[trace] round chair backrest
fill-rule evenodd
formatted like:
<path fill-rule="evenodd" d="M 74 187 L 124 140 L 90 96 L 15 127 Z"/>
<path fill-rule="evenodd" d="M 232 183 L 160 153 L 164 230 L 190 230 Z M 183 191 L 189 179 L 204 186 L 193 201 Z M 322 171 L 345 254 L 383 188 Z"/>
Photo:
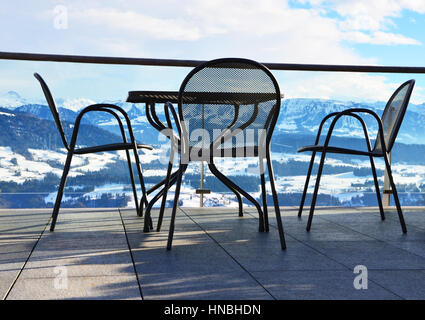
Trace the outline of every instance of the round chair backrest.
<path fill-rule="evenodd" d="M 180 88 L 178 102 L 180 119 L 183 124 L 183 137 L 189 149 L 196 149 L 198 154 L 212 149 L 215 157 L 232 156 L 257 156 L 262 149 L 270 142 L 271 136 L 279 114 L 281 102 L 280 90 L 276 80 L 269 70 L 263 65 L 252 60 L 235 58 L 224 58 L 210 61 L 198 66 L 187 75 Z M 213 148 L 211 144 L 215 139 L 217 143 Z M 224 140 L 219 136 L 226 132 Z"/>
<path fill-rule="evenodd" d="M 387 103 L 382 116 L 381 119 L 383 126 L 384 139 L 387 152 L 390 152 L 393 146 L 406 111 L 410 98 L 415 82 L 416 81 L 412 79 L 402 84 L 393 94 Z M 375 143 L 374 151 L 383 152 L 381 142 L 381 138 L 379 132 Z"/>
<path fill-rule="evenodd" d="M 38 73 L 34 73 L 34 77 L 39 81 L 46 99 L 56 125 L 60 134 L 63 143 L 66 149 L 69 149 L 66 137 L 63 128 L 60 118 L 58 110 L 55 103 L 52 95 L 47 85 L 44 80 Z"/>

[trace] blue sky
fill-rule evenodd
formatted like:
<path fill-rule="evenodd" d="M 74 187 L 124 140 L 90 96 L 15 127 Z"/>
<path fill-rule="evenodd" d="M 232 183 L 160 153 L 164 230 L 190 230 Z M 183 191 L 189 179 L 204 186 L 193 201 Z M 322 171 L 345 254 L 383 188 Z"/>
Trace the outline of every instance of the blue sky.
<path fill-rule="evenodd" d="M 0 37 L 3 51 L 158 58 L 195 59 L 205 60 L 231 56 L 251 58 L 261 62 L 424 66 L 425 49 L 425 1 L 419 0 L 327 0 L 225 0 L 203 1 L 188 0 L 140 1 L 109 0 L 99 1 L 14 0 L 1 2 L 0 7 Z M 189 68 L 164 68 L 129 66 L 101 66 L 97 65 L 1 61 L 0 95 L 12 89 L 30 99 L 41 97 L 41 92 L 31 73 L 36 71 L 43 75 L 57 97 L 68 99 L 88 98 L 94 101 L 124 99 L 128 90 L 177 90 Z M 416 78 L 418 82 L 411 100 L 417 103 L 425 102 L 425 77 L 417 75 L 347 74 L 279 71 L 275 73 L 282 91 L 288 97 L 308 97 L 350 100 L 386 100 L 399 83 L 410 78 Z"/>

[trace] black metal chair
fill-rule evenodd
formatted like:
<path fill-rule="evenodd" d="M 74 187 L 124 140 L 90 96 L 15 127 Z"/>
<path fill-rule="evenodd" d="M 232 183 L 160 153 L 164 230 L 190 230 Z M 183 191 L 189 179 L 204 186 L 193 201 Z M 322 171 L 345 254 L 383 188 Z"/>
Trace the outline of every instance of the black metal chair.
<path fill-rule="evenodd" d="M 186 76 L 180 88 L 178 102 L 178 116 L 171 103 L 165 104 L 165 113 L 167 125 L 162 124 L 155 115 L 149 115 L 157 124 L 159 130 L 170 130 L 166 134 L 171 140 L 171 154 L 164 187 L 149 205 L 163 196 L 159 215 L 157 232 L 161 228 L 168 188 L 176 182 L 176 187 L 168 240 L 167 249 L 171 249 L 175 223 L 176 213 L 183 175 L 190 161 L 206 161 L 211 172 L 229 188 L 237 197 L 239 204 L 239 216 L 243 215 L 241 194 L 255 206 L 259 214 L 259 232 L 269 231 L 264 163 L 267 159 L 268 172 L 282 250 L 286 246 L 278 201 L 270 152 L 270 144 L 274 128 L 280 111 L 281 101 L 280 89 L 275 78 L 265 66 L 251 60 L 231 58 L 210 61 L 197 67 Z M 257 157 L 259 161 L 263 207 L 249 194 L 219 171 L 213 161 L 218 157 Z M 179 170 L 172 174 L 172 169 L 175 150 L 180 156 Z M 146 210 L 145 221 L 145 231 L 149 231 L 150 217 L 150 210 Z M 173 117 L 177 132 L 171 132 L 173 128 L 170 113 Z"/>
<path fill-rule="evenodd" d="M 68 174 L 70 167 L 72 158 L 74 154 L 79 155 L 93 153 L 124 150 L 126 153 L 133 192 L 137 212 L 139 211 L 139 207 L 136 188 L 133 173 L 129 151 L 133 149 L 143 196 L 146 192 L 138 153 L 138 149 L 146 149 L 153 150 L 151 146 L 143 144 L 137 144 L 134 137 L 129 117 L 123 109 L 115 105 L 109 104 L 97 104 L 91 105 L 83 109 L 78 115 L 75 121 L 71 141 L 68 143 L 60 118 L 57 108 L 52 95 L 47 85 L 43 79 L 39 74 L 35 73 L 34 76 L 39 81 L 63 143 L 68 152 L 53 211 L 50 231 L 54 231 Z M 80 148 L 76 147 L 77 138 L 80 125 L 82 119 L 85 114 L 94 111 L 110 113 L 118 122 L 123 141 L 124 142 Z M 127 128 L 130 138 L 130 142 L 128 142 L 122 121 L 119 114 L 123 116 L 126 122 Z"/>
<path fill-rule="evenodd" d="M 307 231 L 310 231 L 321 177 L 325 159 L 327 153 L 334 153 L 369 156 L 370 160 L 381 218 L 383 221 L 385 218 L 373 157 L 383 157 L 388 175 L 401 226 L 403 233 L 407 232 L 405 223 L 396 188 L 391 171 L 391 167 L 388 155 L 391 151 L 394 144 L 413 90 L 415 80 L 409 80 L 401 85 L 392 95 L 387 103 L 381 118 L 371 110 L 362 108 L 354 108 L 329 114 L 321 122 L 314 145 L 301 147 L 298 152 L 312 151 L 312 155 L 307 174 L 306 180 L 299 210 L 298 216 L 301 217 L 316 153 L 321 152 L 322 154 L 317 174 L 315 187 L 312 199 L 307 226 Z M 338 120 L 344 116 L 348 116 L 353 117 L 361 123 L 366 141 L 367 147 L 367 151 L 356 150 L 338 147 L 330 146 L 329 143 L 334 128 Z M 366 125 L 364 121 L 359 114 L 369 114 L 378 122 L 378 132 L 373 149 L 372 149 Z M 319 142 L 323 126 L 329 118 L 333 118 L 323 145 L 319 145 Z"/>

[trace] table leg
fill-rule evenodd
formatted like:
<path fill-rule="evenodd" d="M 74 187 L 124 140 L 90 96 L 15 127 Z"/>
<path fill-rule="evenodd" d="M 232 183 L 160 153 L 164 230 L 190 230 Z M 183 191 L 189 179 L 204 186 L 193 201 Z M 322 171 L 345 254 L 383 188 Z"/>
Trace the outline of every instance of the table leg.
<path fill-rule="evenodd" d="M 143 232 L 150 232 L 150 231 L 152 227 L 151 214 L 151 210 L 153 206 L 162 196 L 164 194 L 165 188 L 164 188 L 158 192 L 155 196 L 149 203 L 146 209 L 145 213 L 144 228 Z M 179 169 L 171 175 L 169 185 L 167 191 L 171 188 L 171 187 L 176 181 L 180 171 L 180 169 Z M 153 191 L 157 189 L 164 184 L 166 179 L 165 179 L 159 183 L 148 191 L 148 192 L 152 190 Z"/>

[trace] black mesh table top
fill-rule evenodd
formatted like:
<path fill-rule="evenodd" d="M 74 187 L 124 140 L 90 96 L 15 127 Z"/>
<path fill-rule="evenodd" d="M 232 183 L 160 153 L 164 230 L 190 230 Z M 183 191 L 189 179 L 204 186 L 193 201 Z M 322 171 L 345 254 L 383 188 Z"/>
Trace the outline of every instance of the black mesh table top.
<path fill-rule="evenodd" d="M 224 104 L 245 105 L 263 102 L 276 99 L 276 93 L 252 93 L 224 92 L 185 92 L 183 100 L 185 103 L 192 104 Z M 130 91 L 126 101 L 132 103 L 164 103 L 166 102 L 177 103 L 179 92 L 177 91 Z M 283 99 L 283 94 L 281 96 Z"/>
<path fill-rule="evenodd" d="M 135 103 L 164 103 L 166 102 L 177 103 L 179 91 L 130 91 L 127 98 L 126 102 Z"/>

